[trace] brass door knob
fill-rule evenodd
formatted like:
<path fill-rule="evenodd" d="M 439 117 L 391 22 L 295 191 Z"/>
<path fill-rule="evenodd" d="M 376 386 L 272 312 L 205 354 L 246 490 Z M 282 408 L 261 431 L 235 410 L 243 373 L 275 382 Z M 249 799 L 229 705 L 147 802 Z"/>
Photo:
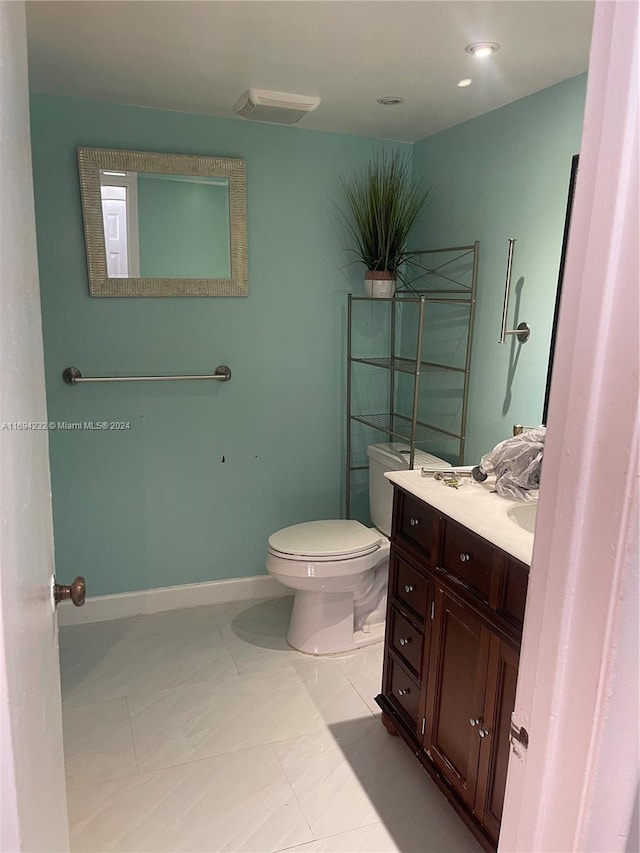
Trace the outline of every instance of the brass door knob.
<path fill-rule="evenodd" d="M 78 576 L 74 580 L 70 585 L 62 585 L 54 582 L 53 592 L 54 600 L 56 606 L 62 601 L 67 600 L 71 600 L 74 605 L 78 607 L 84 605 L 86 594 L 86 585 L 84 577 Z"/>

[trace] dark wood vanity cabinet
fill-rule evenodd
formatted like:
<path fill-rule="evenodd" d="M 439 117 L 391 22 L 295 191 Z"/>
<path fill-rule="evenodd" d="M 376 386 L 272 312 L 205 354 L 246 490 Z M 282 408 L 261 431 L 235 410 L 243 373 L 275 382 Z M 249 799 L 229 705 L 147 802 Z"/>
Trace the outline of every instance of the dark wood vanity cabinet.
<path fill-rule="evenodd" d="M 515 700 L 519 649 L 529 569 L 487 541 L 396 487 L 395 494 L 382 693 L 376 698 L 383 711 L 383 722 L 390 732 L 401 735 L 486 849 L 496 849 L 499 834 L 510 746 L 509 727 Z"/>

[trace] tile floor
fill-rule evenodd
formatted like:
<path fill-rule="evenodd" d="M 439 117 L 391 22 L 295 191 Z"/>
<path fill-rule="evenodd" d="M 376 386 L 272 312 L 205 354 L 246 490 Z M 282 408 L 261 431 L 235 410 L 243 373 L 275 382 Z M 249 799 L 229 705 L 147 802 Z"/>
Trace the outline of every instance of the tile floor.
<path fill-rule="evenodd" d="M 72 851 L 254 851 L 362 852 L 478 853 L 479 847 L 403 744 L 383 730 L 373 698 L 381 683 L 382 644 L 331 660 L 308 657 L 289 648 L 284 639 L 292 598 L 286 597 L 213 606 L 60 629 L 65 752 Z"/>

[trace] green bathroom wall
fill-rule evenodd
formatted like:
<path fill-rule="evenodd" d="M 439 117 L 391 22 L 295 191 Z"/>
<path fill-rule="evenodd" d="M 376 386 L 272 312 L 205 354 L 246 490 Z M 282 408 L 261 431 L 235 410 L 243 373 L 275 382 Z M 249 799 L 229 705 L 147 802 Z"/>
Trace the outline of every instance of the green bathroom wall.
<path fill-rule="evenodd" d="M 86 574 L 91 595 L 262 574 L 267 535 L 288 524 L 340 515 L 343 508 L 346 317 L 346 292 L 362 293 L 362 267 L 349 264 L 343 234 L 329 211 L 337 177 L 366 163 L 373 150 L 411 147 L 364 138 L 34 94 L 31 115 L 33 159 L 49 418 L 63 424 L 125 424 L 125 429 L 57 429 L 50 432 L 56 559 L 59 572 Z M 513 423 L 535 424 L 540 421 L 571 158 L 579 150 L 586 79 L 580 76 L 425 139 L 413 146 L 414 173 L 434 186 L 430 202 L 415 232 L 416 249 L 480 241 L 480 262 L 467 437 L 466 461 L 474 461 L 510 433 Z M 249 296 L 245 298 L 159 299 L 89 298 L 76 157 L 78 145 L 240 157 L 246 159 L 248 187 Z M 71 364 L 89 375 L 206 372 L 222 363 L 232 367 L 231 383 L 166 383 L 66 386 L 60 375 Z M 510 319 L 526 320 L 533 330 L 527 345 L 498 345 L 508 237 L 517 237 Z M 381 311 L 363 304 L 354 326 L 354 346 L 367 353 L 386 352 L 389 332 Z M 354 405 L 370 412 L 384 406 L 385 387 L 375 369 L 354 377 Z M 450 423 L 455 416 L 455 389 L 434 386 L 432 396 L 438 411 L 427 413 L 432 422 Z M 366 521 L 367 482 L 357 474 L 353 496 L 356 515 Z M 358 461 L 364 464 L 366 443 L 383 438 L 364 429 L 357 437 Z M 402 331 L 412 338 L 410 321 Z"/>
<path fill-rule="evenodd" d="M 480 240 L 480 254 L 465 460 L 472 464 L 497 443 L 511 435 L 513 424 L 536 425 L 541 423 L 549 347 L 572 157 L 579 151 L 586 87 L 586 74 L 568 80 L 469 121 L 424 139 L 413 146 L 413 172 L 433 186 L 430 201 L 416 229 L 416 249 L 464 245 Z M 513 339 L 501 346 L 499 342 L 509 238 L 516 238 L 508 328 L 524 320 L 531 328 L 531 339 L 523 346 Z M 473 86 L 461 91 L 461 97 L 473 97 Z M 443 393 L 440 406 L 450 405 L 452 400 Z"/>
<path fill-rule="evenodd" d="M 36 210 L 49 418 L 52 422 L 124 424 L 124 429 L 51 430 L 50 445 L 57 568 L 63 576 L 86 575 L 90 595 L 262 574 L 268 534 L 288 524 L 341 515 L 343 499 L 346 291 L 361 289 L 362 268 L 348 265 L 343 236 L 329 210 L 336 177 L 364 164 L 375 150 L 409 147 L 357 137 L 34 94 L 31 115 Z M 246 159 L 248 193 L 249 294 L 248 298 L 89 298 L 76 155 L 78 145 L 237 157 Z M 221 363 L 231 366 L 230 383 L 191 382 L 64 385 L 61 371 L 72 365 L 88 375 L 209 372 Z M 363 324 L 362 335 L 380 332 Z"/>

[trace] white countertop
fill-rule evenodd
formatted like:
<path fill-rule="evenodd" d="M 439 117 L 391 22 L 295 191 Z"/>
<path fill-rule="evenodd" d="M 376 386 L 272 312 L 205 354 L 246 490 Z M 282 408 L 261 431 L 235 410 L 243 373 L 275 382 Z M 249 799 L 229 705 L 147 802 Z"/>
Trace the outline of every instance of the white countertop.
<path fill-rule="evenodd" d="M 408 471 L 392 471 L 385 474 L 387 479 L 492 543 L 520 561 L 530 566 L 534 538 L 533 529 L 536 502 L 526 502 L 505 498 L 492 491 L 494 483 L 492 478 L 481 484 L 470 478 L 464 478 L 464 485 L 457 489 L 448 486 L 441 481 L 434 480 L 433 475 L 423 477 L 420 469 Z"/>

